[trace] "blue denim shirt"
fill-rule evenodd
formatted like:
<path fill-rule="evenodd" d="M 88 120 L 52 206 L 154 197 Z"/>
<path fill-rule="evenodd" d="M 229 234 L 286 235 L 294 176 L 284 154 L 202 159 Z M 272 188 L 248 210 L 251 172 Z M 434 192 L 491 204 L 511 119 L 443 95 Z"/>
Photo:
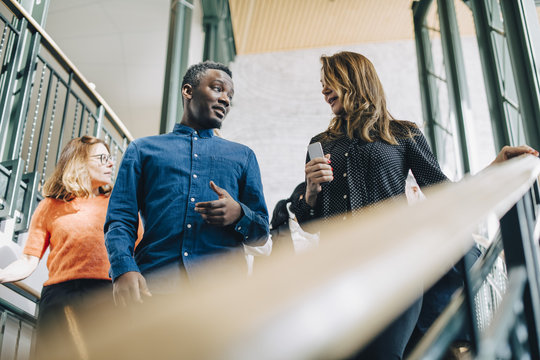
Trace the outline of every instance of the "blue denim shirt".
<path fill-rule="evenodd" d="M 266 239 L 268 232 L 268 214 L 264 198 L 259 168 L 254 152 L 245 146 L 213 135 L 213 130 L 196 131 L 189 127 L 177 124 L 172 133 L 138 139 L 129 145 L 124 155 L 110 200 L 104 229 L 106 245 L 111 265 L 110 275 L 114 280 L 127 271 L 139 271 L 143 273 L 172 264 L 182 264 L 189 274 L 198 262 L 217 254 L 243 251 L 242 243 L 254 243 Z M 243 215 L 237 223 L 224 227 L 207 224 L 194 209 L 197 202 L 217 200 L 218 196 L 209 186 L 210 179 L 228 192 L 242 207 Z M 137 235 L 139 212 L 144 225 L 144 235 L 133 256 L 133 250 Z"/>

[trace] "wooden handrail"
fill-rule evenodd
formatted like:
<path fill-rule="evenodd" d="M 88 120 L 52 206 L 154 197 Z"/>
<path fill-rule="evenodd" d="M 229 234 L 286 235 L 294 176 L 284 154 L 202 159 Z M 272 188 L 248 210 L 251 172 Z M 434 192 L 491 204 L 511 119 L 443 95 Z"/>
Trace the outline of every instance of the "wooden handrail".
<path fill-rule="evenodd" d="M 103 106 L 106 112 L 110 117 L 111 122 L 124 134 L 129 141 L 133 141 L 133 137 L 125 125 L 107 103 L 99 94 L 99 93 L 89 86 L 89 83 L 78 69 L 62 51 L 50 36 L 16 0 L 3 1 L 15 15 L 19 17 L 23 17 L 28 23 L 30 28 L 41 35 L 42 39 L 42 43 L 53 56 L 64 68 L 68 73 L 73 71 L 74 79 L 85 93 L 92 99 Z"/>
<path fill-rule="evenodd" d="M 156 296 L 135 310 L 136 317 L 125 316 L 113 308 L 91 314 L 91 320 L 98 324 L 87 344 L 92 359 L 113 359 L 120 355 L 124 358 L 143 359 L 151 357 L 166 358 L 229 359 L 286 359 L 339 358 L 366 344 L 420 295 L 424 286 L 428 287 L 440 278 L 473 244 L 471 234 L 479 223 L 494 212 L 501 216 L 513 206 L 529 189 L 540 173 L 540 159 L 525 156 L 488 169 L 458 183 L 441 184 L 426 190 L 427 200 L 411 208 L 404 203 L 388 202 L 356 218 L 326 227 L 323 232 L 333 234 L 332 239 L 323 239 L 318 250 L 300 256 L 273 254 L 273 261 L 261 264 L 252 278 L 236 276 L 225 270 L 233 267 L 229 264 L 209 264 L 189 286 L 167 298 Z"/>

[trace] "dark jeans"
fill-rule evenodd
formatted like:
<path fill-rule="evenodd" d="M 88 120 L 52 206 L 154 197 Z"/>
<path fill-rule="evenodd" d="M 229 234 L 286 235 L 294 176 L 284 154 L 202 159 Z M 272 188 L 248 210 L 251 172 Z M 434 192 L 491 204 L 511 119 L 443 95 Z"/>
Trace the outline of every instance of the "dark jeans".
<path fill-rule="evenodd" d="M 434 322 L 441 314 L 450 302 L 454 293 L 464 285 L 464 275 L 460 266 L 454 266 L 451 270 L 444 275 L 437 283 L 424 293 L 422 307 L 415 329 L 407 347 L 407 352 L 412 350 L 429 329 Z M 476 247 L 474 247 L 466 253 L 466 264 L 472 266 L 481 255 L 481 251 Z M 462 329 L 455 340 L 458 341 L 469 341 L 470 339 L 467 329 Z"/>
<path fill-rule="evenodd" d="M 350 358 L 352 360 L 385 360 L 402 359 L 408 340 L 414 329 L 422 306 L 422 298 L 420 298 L 406 311 L 373 340 L 368 346 L 358 353 Z"/>
<path fill-rule="evenodd" d="M 455 266 L 447 273 L 431 288 L 425 293 L 421 312 L 418 320 L 417 327 L 420 336 L 424 335 L 429 328 L 450 302 L 454 293 L 464 285 L 464 275 L 460 267 Z M 466 255 L 466 263 L 472 265 L 480 257 L 481 252 L 477 247 L 473 247 Z M 469 335 L 465 332 L 463 332 L 457 340 L 467 340 Z"/>
<path fill-rule="evenodd" d="M 104 303 L 112 304 L 112 285 L 109 280 L 93 279 L 77 279 L 43 287 L 39 304 L 39 312 L 37 322 L 37 333 L 34 359 L 81 359 L 81 351 L 84 351 L 84 341 L 79 341 L 84 338 L 85 329 L 80 317 Z"/>
<path fill-rule="evenodd" d="M 368 360 L 375 359 L 402 359 L 406 351 L 412 350 L 414 346 L 425 333 L 450 302 L 453 295 L 457 290 L 463 286 L 464 275 L 459 266 L 455 266 L 447 273 L 431 288 L 406 311 L 373 340 L 367 347 L 350 359 L 364 359 Z M 466 263 L 471 265 L 480 257 L 481 253 L 478 248 L 474 247 L 465 255 L 467 259 Z M 467 332 L 463 331 L 456 340 L 467 340 L 468 336 Z"/>

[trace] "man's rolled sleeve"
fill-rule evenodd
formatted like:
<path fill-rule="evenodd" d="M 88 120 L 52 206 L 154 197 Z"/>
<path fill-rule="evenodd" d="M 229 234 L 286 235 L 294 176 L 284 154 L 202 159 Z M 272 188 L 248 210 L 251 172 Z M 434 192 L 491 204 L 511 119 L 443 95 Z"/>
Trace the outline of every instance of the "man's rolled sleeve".
<path fill-rule="evenodd" d="M 111 266 L 110 273 L 111 278 L 115 281 L 120 275 L 130 271 L 139 271 L 133 256 L 134 246 L 138 236 L 139 218 L 138 214 L 139 210 L 137 191 L 141 174 L 140 163 L 136 144 L 133 142 L 127 148 L 120 166 L 114 189 L 113 189 L 109 203 L 104 229 L 105 235 L 105 242 Z"/>
<path fill-rule="evenodd" d="M 242 234 L 244 243 L 252 245 L 260 242 L 265 243 L 269 233 L 268 213 L 265 202 L 259 166 L 254 153 L 250 151 L 244 171 L 243 182 L 243 187 L 240 188 L 240 194 L 239 203 L 243 211 L 243 215 L 237 223 L 235 227 L 236 231 Z"/>

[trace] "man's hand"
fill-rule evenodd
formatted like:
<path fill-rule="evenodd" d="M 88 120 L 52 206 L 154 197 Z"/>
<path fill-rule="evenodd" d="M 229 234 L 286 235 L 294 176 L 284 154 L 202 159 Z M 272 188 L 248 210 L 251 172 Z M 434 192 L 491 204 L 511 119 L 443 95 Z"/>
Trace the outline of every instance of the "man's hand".
<path fill-rule="evenodd" d="M 139 272 L 131 271 L 123 274 L 114 281 L 113 286 L 113 297 L 116 305 L 125 306 L 133 302 L 142 303 L 142 295 L 150 297 L 152 295 L 147 287 L 145 278 Z"/>
<path fill-rule="evenodd" d="M 227 191 L 219 187 L 212 181 L 210 181 L 210 186 L 214 192 L 218 195 L 218 200 L 195 203 L 195 211 L 198 212 L 207 223 L 219 226 L 226 226 L 236 222 L 242 217 L 242 209 L 239 203 L 234 200 Z"/>
<path fill-rule="evenodd" d="M 499 163 L 520 155 L 525 154 L 530 154 L 535 156 L 539 156 L 538 151 L 526 145 L 513 147 L 509 146 L 504 146 L 495 159 L 491 164 L 491 165 Z"/>

